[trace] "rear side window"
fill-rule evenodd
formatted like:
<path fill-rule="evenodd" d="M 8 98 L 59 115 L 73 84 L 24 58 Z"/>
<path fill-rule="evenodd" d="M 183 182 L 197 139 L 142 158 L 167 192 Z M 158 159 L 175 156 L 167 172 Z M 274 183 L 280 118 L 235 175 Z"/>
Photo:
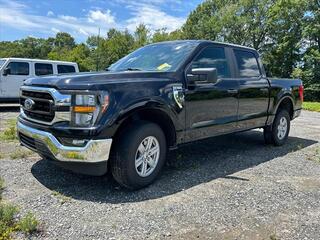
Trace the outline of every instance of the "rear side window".
<path fill-rule="evenodd" d="M 254 54 L 250 52 L 246 51 L 238 50 L 234 50 L 235 55 L 240 77 L 258 77 L 261 75 L 259 69 L 257 60 Z"/>
<path fill-rule="evenodd" d="M 230 77 L 230 72 L 225 54 L 225 52 L 224 48 L 220 47 L 209 47 L 202 50 L 202 51 L 194 60 L 192 64 L 192 69 L 197 68 L 216 68 L 218 73 L 218 77 L 222 78 L 226 78 Z"/>
<path fill-rule="evenodd" d="M 7 67 L 8 68 L 10 69 L 9 75 L 29 75 L 29 63 L 25 62 L 10 62 Z"/>
<path fill-rule="evenodd" d="M 59 65 L 57 66 L 58 70 L 58 73 L 74 73 L 75 71 L 75 67 L 71 65 Z"/>
<path fill-rule="evenodd" d="M 35 74 L 38 76 L 44 75 L 48 75 L 53 74 L 53 68 L 52 64 L 36 63 L 35 66 Z"/>

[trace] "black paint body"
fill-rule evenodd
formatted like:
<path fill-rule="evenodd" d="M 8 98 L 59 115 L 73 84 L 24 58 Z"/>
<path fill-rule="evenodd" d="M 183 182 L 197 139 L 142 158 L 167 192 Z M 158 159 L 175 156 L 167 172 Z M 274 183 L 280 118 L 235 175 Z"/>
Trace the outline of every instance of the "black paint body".
<path fill-rule="evenodd" d="M 144 110 L 157 112 L 164 119 L 160 121 L 166 121 L 171 124 L 175 132 L 171 148 L 179 144 L 222 134 L 262 127 L 272 124 L 273 118 L 280 103 L 286 98 L 290 99 L 293 108 L 293 112 L 301 110 L 302 103 L 299 97 L 299 88 L 302 80 L 282 79 L 268 79 L 260 60 L 257 52 L 252 49 L 228 44 L 224 44 L 207 41 L 198 41 L 198 46 L 176 72 L 146 72 L 138 71 L 116 72 L 85 73 L 28 79 L 24 84 L 41 87 L 50 87 L 55 88 L 62 92 L 66 92 L 78 90 L 87 91 L 96 91 L 107 90 L 110 95 L 110 105 L 103 117 L 90 129 L 71 128 L 67 123 L 58 123 L 52 126 L 46 126 L 19 119 L 25 124 L 33 127 L 51 132 L 57 137 L 67 137 L 93 139 L 113 138 L 121 125 L 127 118 L 131 117 L 138 111 Z M 190 84 L 187 79 L 187 73 L 190 69 L 190 64 L 195 56 L 209 46 L 215 46 L 224 47 L 232 77 L 225 79 L 220 79 L 215 83 L 209 83 L 198 85 Z M 240 49 L 251 52 L 259 59 L 261 76 L 256 78 L 239 78 L 233 49 Z M 183 108 L 179 108 L 173 97 L 173 86 L 182 86 L 185 97 Z"/>

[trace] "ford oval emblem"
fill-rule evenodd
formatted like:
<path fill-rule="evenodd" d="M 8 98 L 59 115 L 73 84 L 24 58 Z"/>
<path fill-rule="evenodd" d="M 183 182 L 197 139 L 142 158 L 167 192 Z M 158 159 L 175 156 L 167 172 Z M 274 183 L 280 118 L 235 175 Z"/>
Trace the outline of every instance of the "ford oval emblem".
<path fill-rule="evenodd" d="M 24 104 L 24 108 L 27 110 L 32 110 L 35 104 L 35 102 L 31 99 L 29 98 L 25 100 Z"/>

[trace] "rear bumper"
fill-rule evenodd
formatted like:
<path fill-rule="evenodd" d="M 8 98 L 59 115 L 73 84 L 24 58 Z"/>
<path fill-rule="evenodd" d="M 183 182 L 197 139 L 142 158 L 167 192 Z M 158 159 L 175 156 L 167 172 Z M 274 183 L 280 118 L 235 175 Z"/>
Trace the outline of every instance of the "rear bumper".
<path fill-rule="evenodd" d="M 17 122 L 17 130 L 19 139 L 22 145 L 38 153 L 51 158 L 60 162 L 79 163 L 95 163 L 106 162 L 109 158 L 110 150 L 111 152 L 112 139 L 94 140 L 89 140 L 85 146 L 81 147 L 65 146 L 60 143 L 51 133 L 43 131 L 27 126 L 20 122 Z"/>

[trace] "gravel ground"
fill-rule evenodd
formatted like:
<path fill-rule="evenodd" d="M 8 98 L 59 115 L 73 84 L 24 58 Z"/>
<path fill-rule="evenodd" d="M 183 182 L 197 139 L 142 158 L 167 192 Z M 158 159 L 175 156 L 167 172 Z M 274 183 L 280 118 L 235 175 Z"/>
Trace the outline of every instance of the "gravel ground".
<path fill-rule="evenodd" d="M 39 158 L 31 158 L 14 160 L 0 159 L 0 174 L 5 180 L 7 187 L 4 193 L 5 198 L 20 206 L 23 212 L 33 211 L 42 223 L 40 233 L 31 238 L 38 239 L 196 239 L 294 239 L 320 239 L 320 157 L 315 155 L 320 146 L 320 113 L 303 112 L 301 117 L 292 122 L 291 132 L 287 145 L 280 147 L 268 146 L 264 145 L 262 132 L 257 130 L 219 137 L 189 145 L 179 149 L 176 155 L 169 156 L 169 163 L 158 180 L 146 189 L 134 192 L 130 192 L 118 186 L 109 176 L 101 177 L 90 177 L 71 173 Z M 16 116 L 17 113 L 0 112 L 0 121 Z"/>

